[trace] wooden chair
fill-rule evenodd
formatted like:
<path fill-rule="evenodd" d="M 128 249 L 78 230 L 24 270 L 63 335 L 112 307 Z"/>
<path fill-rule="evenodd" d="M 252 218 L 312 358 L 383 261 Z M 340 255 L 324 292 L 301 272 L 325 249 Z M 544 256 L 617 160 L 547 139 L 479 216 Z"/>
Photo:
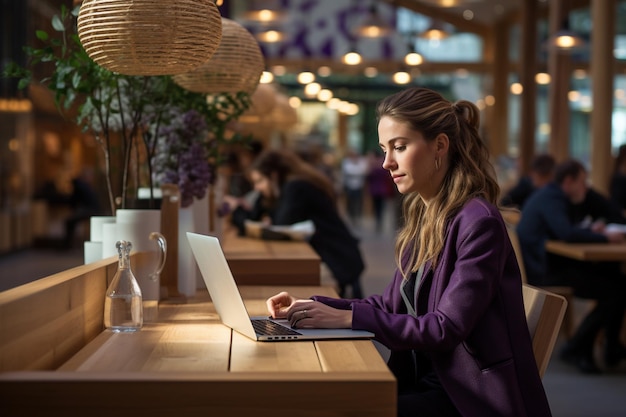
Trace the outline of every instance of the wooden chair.
<path fill-rule="evenodd" d="M 573 298 L 574 298 L 573 288 L 568 286 L 542 286 L 542 288 L 552 293 L 557 294 L 565 298 L 568 306 L 563 322 L 562 329 L 566 337 L 569 338 L 573 334 L 574 318 Z M 528 283 L 525 269 L 523 261 L 521 248 L 514 224 L 509 223 L 505 220 L 508 234 L 517 258 L 518 264 L 522 278 L 523 283 Z"/>
<path fill-rule="evenodd" d="M 531 286 L 527 284 L 523 284 L 523 298 L 526 317 L 532 341 L 533 349 L 539 373 L 542 378 L 547 367 L 559 333 L 560 329 L 568 304 L 564 297 L 550 292 L 544 289 Z"/>

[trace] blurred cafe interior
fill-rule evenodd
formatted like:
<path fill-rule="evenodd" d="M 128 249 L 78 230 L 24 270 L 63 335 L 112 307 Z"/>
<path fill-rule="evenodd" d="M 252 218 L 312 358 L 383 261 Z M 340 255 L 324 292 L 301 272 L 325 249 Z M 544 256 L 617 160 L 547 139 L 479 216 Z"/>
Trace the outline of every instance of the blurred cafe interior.
<path fill-rule="evenodd" d="M 605 192 L 611 168 L 610 161 L 619 145 L 626 142 L 626 1 L 610 0 L 362 0 L 309 1 L 303 0 L 247 1 L 225 0 L 217 2 L 221 15 L 240 23 L 256 38 L 263 56 L 264 70 L 256 98 L 262 103 L 269 93 L 278 104 L 271 116 L 243 115 L 238 125 L 268 146 L 295 146 L 312 142 L 341 155 L 350 147 L 365 152 L 377 147 L 374 107 L 380 98 L 413 84 L 433 88 L 453 99 L 470 99 L 482 109 L 482 130 L 505 185 L 512 175 L 524 174 L 534 153 L 550 152 L 560 160 L 570 156 L 582 160 L 590 169 L 592 185 Z M 98 176 L 102 158 L 93 140 L 56 109 L 53 95 L 44 85 L 33 83 L 26 89 L 18 89 L 17 80 L 2 78 L 0 96 L 0 254 L 31 245 L 36 236 L 48 233 L 45 212 L 32 198 L 45 182 L 60 176 L 73 177 L 89 168 Z M 81 1 L 59 0 L 2 1 L 1 63 L 14 62 L 25 64 L 24 46 L 36 44 L 35 32 L 39 29 L 51 31 L 51 20 L 63 4 L 70 8 Z M 34 70 L 45 79 L 46 65 Z"/>
<path fill-rule="evenodd" d="M 412 85 L 433 88 L 451 100 L 470 99 L 481 111 L 481 135 L 487 141 L 503 190 L 529 171 L 534 154 L 550 153 L 559 161 L 572 157 L 582 161 L 590 172 L 589 179 L 596 190 L 606 193 L 618 148 L 626 142 L 626 0 L 216 0 L 220 16 L 238 23 L 256 41 L 262 60 L 260 81 L 254 80 L 249 111 L 227 126 L 228 134 L 247 134 L 267 148 L 322 149 L 338 161 L 352 149 L 364 154 L 379 147 L 374 109 L 381 98 Z M 33 82 L 21 89 L 17 78 L 0 77 L 0 261 L 53 242 L 64 233 L 62 224 L 69 211 L 40 198 L 48 183 L 63 184 L 87 174 L 100 201 L 108 200 L 102 151 L 93 135 L 82 131 L 76 122 L 76 106 L 60 112 L 53 92 L 44 83 Z M 624 372 L 595 378 L 575 373 L 553 360 L 544 381 L 555 416 L 624 415 Z M 79 0 L 0 0 L 0 70 L 10 63 L 28 64 L 24 46 L 42 47 L 37 31 L 55 32 L 54 15 L 83 3 Z M 362 240 L 369 262 L 367 291 L 386 287 L 393 259 L 380 261 L 392 246 L 392 232 L 382 240 Z M 33 80 L 44 80 L 52 70 L 50 62 L 33 67 Z M 25 269 L 25 265 L 4 267 L 0 262 L 0 281 Z M 22 321 L 3 320 L 0 313 L 0 322 L 20 334 Z M 37 257 L 19 261 L 45 267 Z M 14 309 L 32 322 L 40 317 Z M 78 239 L 89 240 L 87 231 L 81 230 Z M 189 1 L 164 1 L 172 7 Z M 40 346 L 23 338 L 34 352 Z M 357 401 L 370 399 L 359 391 Z M 47 337 L 51 332 L 47 327 L 39 332 Z M 15 357 L 25 356 L 17 349 L 12 349 Z M 55 251 L 55 259 L 65 252 Z"/>

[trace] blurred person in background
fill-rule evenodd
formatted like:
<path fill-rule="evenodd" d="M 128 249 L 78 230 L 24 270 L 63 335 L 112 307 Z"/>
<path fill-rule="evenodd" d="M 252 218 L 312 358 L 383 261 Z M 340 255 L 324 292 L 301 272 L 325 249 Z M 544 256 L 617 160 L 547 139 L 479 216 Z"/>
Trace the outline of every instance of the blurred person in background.
<path fill-rule="evenodd" d="M 345 297 L 349 293 L 352 298 L 362 298 L 360 278 L 365 266 L 361 253 L 358 240 L 354 237 L 339 215 L 336 194 L 332 184 L 325 175 L 290 151 L 269 150 L 262 153 L 251 165 L 250 174 L 255 190 L 259 192 L 260 200 L 254 211 L 247 211 L 247 219 L 263 222 L 268 225 L 290 225 L 309 220 L 313 222 L 315 230 L 308 242 L 331 272 L 338 285 L 340 297 Z"/>
<path fill-rule="evenodd" d="M 584 319 L 561 353 L 562 360 L 575 366 L 583 373 L 601 373 L 594 359 L 594 345 L 600 331 L 605 330 L 604 362 L 609 367 L 613 367 L 626 357 L 626 348 L 620 343 L 620 335 L 626 304 L 626 278 L 621 271 L 619 262 L 601 262 L 581 261 L 548 253 L 545 248 L 545 242 L 549 239 L 573 242 L 621 243 L 625 240 L 624 233 L 607 230 L 603 221 L 579 224 L 572 217 L 572 207 L 583 203 L 588 192 L 587 171 L 579 161 L 569 159 L 556 167 L 554 181 L 534 193 L 525 204 L 517 230 L 528 280 L 531 285 L 542 286 L 572 286 L 577 297 L 597 300 L 596 306 Z M 578 216 L 585 214 L 578 211 Z"/>
<path fill-rule="evenodd" d="M 347 213 L 353 227 L 359 227 L 361 221 L 363 209 L 364 193 L 366 178 L 369 168 L 367 159 L 362 156 L 354 149 L 349 149 L 341 162 L 341 172 L 344 195 L 345 195 Z"/>
<path fill-rule="evenodd" d="M 520 178 L 517 184 L 504 195 L 501 200 L 501 205 L 506 206 L 512 206 L 521 209 L 528 198 L 533 192 L 547 184 L 552 180 L 556 164 L 556 160 L 552 155 L 546 154 L 541 154 L 534 157 L 531 162 L 529 174 Z"/>

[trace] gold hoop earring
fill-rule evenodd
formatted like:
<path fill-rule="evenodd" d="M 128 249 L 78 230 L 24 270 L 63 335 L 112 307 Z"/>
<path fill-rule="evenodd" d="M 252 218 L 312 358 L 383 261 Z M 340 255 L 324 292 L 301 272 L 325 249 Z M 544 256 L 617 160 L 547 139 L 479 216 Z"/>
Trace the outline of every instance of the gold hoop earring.
<path fill-rule="evenodd" d="M 440 162 L 439 158 L 435 158 L 434 165 L 435 163 L 435 169 L 437 172 L 440 168 Z"/>

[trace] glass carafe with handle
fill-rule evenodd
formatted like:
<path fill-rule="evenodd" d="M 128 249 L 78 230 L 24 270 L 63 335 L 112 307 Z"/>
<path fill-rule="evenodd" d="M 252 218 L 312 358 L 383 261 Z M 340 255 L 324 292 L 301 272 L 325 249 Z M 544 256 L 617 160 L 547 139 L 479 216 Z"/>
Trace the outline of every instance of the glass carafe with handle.
<path fill-rule="evenodd" d="M 143 324 L 143 315 L 142 294 L 138 283 L 131 269 L 130 260 L 130 254 L 132 247 L 131 242 L 122 240 L 117 242 L 116 246 L 119 256 L 118 269 L 111 283 L 106 291 L 104 313 L 104 326 L 114 332 L 132 332 L 140 330 Z"/>

